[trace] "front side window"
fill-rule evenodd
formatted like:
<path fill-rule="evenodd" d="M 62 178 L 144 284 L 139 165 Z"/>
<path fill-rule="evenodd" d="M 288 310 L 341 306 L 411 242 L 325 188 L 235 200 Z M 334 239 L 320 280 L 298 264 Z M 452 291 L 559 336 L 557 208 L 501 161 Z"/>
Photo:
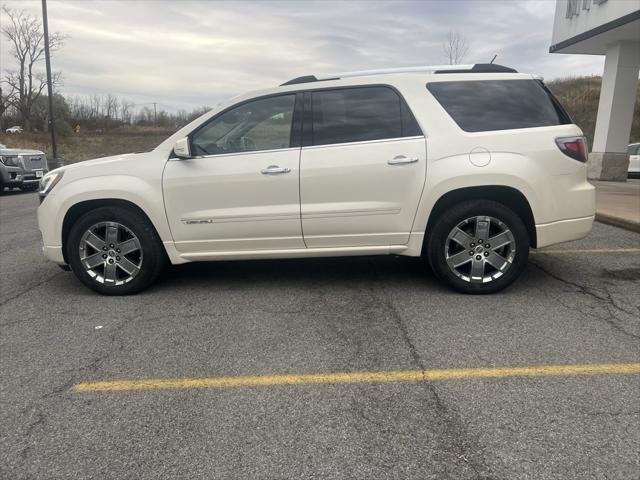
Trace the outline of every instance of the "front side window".
<path fill-rule="evenodd" d="M 223 113 L 195 132 L 192 137 L 191 146 L 194 155 L 212 155 L 289 148 L 291 140 L 291 133 L 295 100 L 295 94 L 264 98 L 248 102 Z"/>
<path fill-rule="evenodd" d="M 420 131 L 413 117 L 398 94 L 392 88 L 373 86 L 374 87 L 351 88 L 317 91 L 311 92 L 312 114 L 312 129 L 313 145 L 323 145 L 367 141 L 392 138 L 398 138 L 403 136 L 403 128 L 412 135 L 419 135 Z"/>
<path fill-rule="evenodd" d="M 462 130 L 469 132 L 477 132 L 560 125 L 572 123 L 558 102 L 542 83 L 535 80 L 475 80 L 473 81 L 453 81 L 435 82 L 427 84 L 427 88 Z"/>

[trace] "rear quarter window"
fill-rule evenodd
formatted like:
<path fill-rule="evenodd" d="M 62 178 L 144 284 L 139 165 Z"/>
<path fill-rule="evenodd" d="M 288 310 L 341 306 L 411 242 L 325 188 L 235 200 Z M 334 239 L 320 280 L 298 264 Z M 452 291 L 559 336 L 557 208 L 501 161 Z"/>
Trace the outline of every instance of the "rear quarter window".
<path fill-rule="evenodd" d="M 573 123 L 570 118 L 548 89 L 538 80 L 519 80 L 444 81 L 426 84 L 428 89 L 461 129 L 468 132 L 475 132 L 551 126 Z"/>

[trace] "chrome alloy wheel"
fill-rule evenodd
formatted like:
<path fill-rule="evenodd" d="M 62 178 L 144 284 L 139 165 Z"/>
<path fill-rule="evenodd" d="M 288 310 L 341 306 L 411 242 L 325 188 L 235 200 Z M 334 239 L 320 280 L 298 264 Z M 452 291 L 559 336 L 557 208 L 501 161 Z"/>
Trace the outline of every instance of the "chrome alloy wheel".
<path fill-rule="evenodd" d="M 102 284 L 113 286 L 123 285 L 134 279 L 140 271 L 143 259 L 143 253 L 140 241 L 133 232 L 123 225 L 115 222 L 101 222 L 92 226 L 82 235 L 79 246 L 79 255 L 81 263 L 85 270 L 93 279 Z"/>
<path fill-rule="evenodd" d="M 516 245 L 514 236 L 508 227 L 498 219 L 488 216 L 478 216 L 465 219 L 452 229 L 446 239 L 445 254 L 447 265 L 455 275 L 466 282 L 475 283 L 488 283 L 500 277 L 510 268 L 515 257 Z"/>

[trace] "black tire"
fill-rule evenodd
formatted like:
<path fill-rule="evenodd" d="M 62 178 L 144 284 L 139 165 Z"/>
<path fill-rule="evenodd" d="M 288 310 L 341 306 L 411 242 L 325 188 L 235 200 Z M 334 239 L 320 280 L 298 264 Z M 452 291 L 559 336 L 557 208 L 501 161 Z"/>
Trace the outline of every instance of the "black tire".
<path fill-rule="evenodd" d="M 66 252 L 70 267 L 79 280 L 94 291 L 106 295 L 130 295 L 142 291 L 156 281 L 166 265 L 167 261 L 166 252 L 160 238 L 152 225 L 145 216 L 131 209 L 115 206 L 113 207 L 102 207 L 86 213 L 79 218 L 71 228 L 66 246 Z M 102 222 L 115 222 L 125 227 L 135 235 L 140 243 L 143 256 L 137 275 L 128 282 L 120 285 L 109 285 L 99 282 L 89 274 L 83 265 L 80 256 L 80 244 L 85 233 L 93 226 Z"/>
<path fill-rule="evenodd" d="M 459 292 L 469 294 L 487 294 L 499 292 L 515 281 L 526 267 L 529 253 L 529 237 L 527 229 L 519 216 L 503 204 L 488 200 L 473 200 L 460 203 L 451 207 L 438 216 L 428 234 L 426 245 L 426 253 L 430 266 L 437 277 Z M 515 253 L 509 266 L 501 274 L 496 278 L 485 283 L 466 280 L 457 275 L 447 263 L 446 256 L 447 240 L 451 231 L 467 219 L 481 216 L 487 216 L 498 220 L 512 232 L 515 245 Z"/>

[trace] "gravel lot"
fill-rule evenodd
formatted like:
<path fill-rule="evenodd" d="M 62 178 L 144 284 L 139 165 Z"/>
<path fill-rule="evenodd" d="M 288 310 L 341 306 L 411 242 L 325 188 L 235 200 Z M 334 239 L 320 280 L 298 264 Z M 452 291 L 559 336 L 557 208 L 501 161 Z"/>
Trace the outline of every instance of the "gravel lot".
<path fill-rule="evenodd" d="M 172 267 L 158 285 L 136 297 L 101 298 L 42 257 L 35 215 L 37 195 L 12 192 L 0 198 L 0 479 L 314 478 L 519 479 L 637 479 L 640 471 L 640 374 L 520 377 L 412 382 L 301 385 L 76 393 L 72 386 L 88 381 L 466 368 L 640 362 L 640 253 L 618 249 L 640 248 L 640 235 L 597 223 L 589 238 L 533 255 L 524 276 L 503 294 L 481 297 L 461 296 L 438 284 L 419 259 L 386 257 L 209 263 Z"/>

